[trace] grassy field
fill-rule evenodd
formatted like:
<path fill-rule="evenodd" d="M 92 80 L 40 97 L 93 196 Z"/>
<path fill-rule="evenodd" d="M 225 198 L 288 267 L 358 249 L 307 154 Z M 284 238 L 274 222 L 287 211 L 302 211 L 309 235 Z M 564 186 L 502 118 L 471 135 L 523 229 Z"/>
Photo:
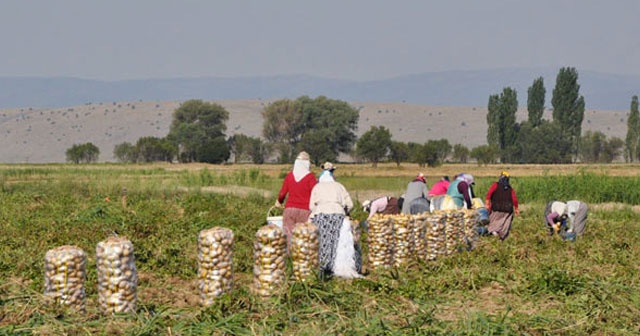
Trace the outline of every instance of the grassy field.
<path fill-rule="evenodd" d="M 640 331 L 640 210 L 640 165 L 499 166 L 451 165 L 420 169 L 414 165 L 383 165 L 376 169 L 359 165 L 338 165 L 337 176 L 357 202 L 380 195 L 400 195 L 409 180 L 422 170 L 432 184 L 439 176 L 467 172 L 476 175 L 476 193 L 482 198 L 500 170 L 508 169 L 521 203 L 521 216 L 515 219 L 510 237 L 502 243 L 495 239 L 483 237 L 476 249 L 430 262 L 414 261 L 402 268 L 367 273 L 361 280 L 317 279 L 305 285 L 289 281 L 280 295 L 262 299 L 251 294 L 253 242 L 289 166 L 267 165 L 167 165 L 105 165 L 0 165 L 0 335 L 101 335 L 205 335 L 216 334 L 253 335 L 421 335 L 637 335 Z M 115 232 L 133 241 L 138 272 L 138 313 L 101 316 L 97 306 L 96 244 Z M 234 290 L 206 309 L 198 305 L 197 272 L 197 238 L 199 231 L 218 225 L 234 230 Z M 87 254 L 87 313 L 79 313 L 48 305 L 44 297 L 44 254 L 51 248 L 68 244 L 80 246 Z M 547 235 L 541 218 L 545 202 L 551 199 L 581 199 L 590 205 L 586 234 L 572 244 Z M 123 207 L 121 200 L 122 189 L 127 189 L 127 206 Z M 358 208 L 351 215 L 357 220 L 366 217 Z M 363 235 L 366 268 L 366 235 Z"/>

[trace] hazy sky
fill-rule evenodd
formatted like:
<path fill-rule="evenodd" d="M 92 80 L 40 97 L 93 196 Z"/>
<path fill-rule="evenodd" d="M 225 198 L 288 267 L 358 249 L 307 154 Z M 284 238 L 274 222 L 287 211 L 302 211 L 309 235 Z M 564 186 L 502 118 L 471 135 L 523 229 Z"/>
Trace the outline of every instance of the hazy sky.
<path fill-rule="evenodd" d="M 511 67 L 572 66 L 580 70 L 640 75 L 640 0 L 478 0 L 456 1 L 329 0 L 319 1 L 291 0 L 205 0 L 198 1 L 134 0 L 89 1 L 85 0 L 3 0 L 0 6 L 0 76 L 65 76 L 106 80 L 214 76 L 255 76 L 289 74 L 302 74 L 356 80 L 383 79 L 401 75 L 448 70 L 473 70 Z"/>

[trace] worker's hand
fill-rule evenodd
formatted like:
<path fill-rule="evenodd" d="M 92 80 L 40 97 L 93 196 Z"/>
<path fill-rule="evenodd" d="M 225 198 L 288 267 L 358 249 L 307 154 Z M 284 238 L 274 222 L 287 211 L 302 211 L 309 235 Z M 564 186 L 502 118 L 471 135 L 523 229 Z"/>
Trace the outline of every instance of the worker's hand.
<path fill-rule="evenodd" d="M 515 210 L 515 214 L 519 216 L 520 215 L 520 211 L 517 207 Z"/>
<path fill-rule="evenodd" d="M 278 208 L 282 208 L 283 207 L 282 203 L 278 202 L 280 201 L 276 199 L 274 206 L 274 207 Z"/>

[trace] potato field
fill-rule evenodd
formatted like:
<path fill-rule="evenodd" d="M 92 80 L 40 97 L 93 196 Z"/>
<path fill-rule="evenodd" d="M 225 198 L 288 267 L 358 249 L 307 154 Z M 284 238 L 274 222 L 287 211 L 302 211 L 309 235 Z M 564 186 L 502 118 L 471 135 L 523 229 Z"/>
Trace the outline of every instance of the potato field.
<path fill-rule="evenodd" d="M 508 170 L 519 199 L 521 214 L 515 218 L 510 235 L 504 242 L 494 237 L 479 237 L 474 248 L 426 258 L 406 256 L 406 261 L 387 268 L 370 266 L 366 230 L 360 237 L 363 255 L 363 278 L 318 277 L 312 270 L 315 264 L 294 265 L 289 258 L 256 253 L 256 240 L 282 245 L 282 239 L 265 230 L 266 219 L 290 165 L 192 165 L 170 164 L 144 165 L 0 165 L 0 335 L 434 335 L 638 335 L 640 329 L 640 164 L 590 165 L 445 165 L 434 168 L 420 168 L 413 164 L 338 165 L 335 178 L 346 187 L 356 205 L 350 216 L 360 222 L 368 217 L 359 206 L 364 200 L 380 196 L 400 196 L 418 171 L 424 173 L 430 186 L 442 176 L 466 172 L 474 175 L 476 196 L 482 199 L 502 170 Z M 542 215 L 547 201 L 579 199 L 590 206 L 585 234 L 572 243 L 547 234 Z M 256 288 L 255 268 L 271 261 L 277 264 L 277 273 L 261 272 L 270 286 Z M 50 293 L 68 286 L 68 297 L 53 299 Z M 421 242 L 419 255 L 429 256 L 429 242 Z M 125 293 L 117 300 L 108 298 L 115 290 Z M 315 237 L 300 245 L 302 249 L 317 243 Z M 313 233 L 313 228 L 304 228 L 306 237 Z"/>

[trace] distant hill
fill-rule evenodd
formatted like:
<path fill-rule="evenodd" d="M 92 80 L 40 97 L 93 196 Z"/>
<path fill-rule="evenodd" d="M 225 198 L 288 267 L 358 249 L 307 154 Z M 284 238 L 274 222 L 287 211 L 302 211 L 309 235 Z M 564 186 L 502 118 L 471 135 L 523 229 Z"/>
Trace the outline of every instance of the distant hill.
<path fill-rule="evenodd" d="M 27 107 L 7 109 L 0 109 L 0 163 L 56 163 L 65 161 L 65 151 L 74 144 L 90 142 L 99 147 L 101 153 L 99 157 L 100 162 L 113 161 L 113 146 L 126 141 L 134 143 L 142 136 L 165 137 L 168 133 L 173 111 L 180 106 L 180 101 L 135 101 L 96 102 L 58 108 L 41 108 Z M 383 125 L 390 129 L 394 139 L 399 141 L 423 143 L 431 139 L 446 139 L 452 144 L 462 144 L 470 148 L 486 143 L 486 107 L 452 106 L 439 106 L 403 103 L 385 103 L 349 101 L 352 106 L 360 111 L 360 116 L 357 134 L 360 135 L 371 127 Z M 246 100 L 214 100 L 230 112 L 226 135 L 243 134 L 261 137 L 262 121 L 261 110 L 273 101 L 268 99 Z M 600 130 L 607 135 L 625 138 L 628 111 L 597 110 L 587 109 L 582 130 Z M 526 119 L 526 111 L 522 107 L 518 113 L 518 121 Z M 549 119 L 551 112 L 547 110 L 544 117 Z"/>
<path fill-rule="evenodd" d="M 206 100 L 239 100 L 296 98 L 302 95 L 316 96 L 324 95 L 335 99 L 387 103 L 406 103 L 436 106 L 463 106 L 486 107 L 489 95 L 499 93 L 507 86 L 517 89 L 520 106 L 526 106 L 527 90 L 535 78 L 543 76 L 547 93 L 547 106 L 549 106 L 558 69 L 546 68 L 526 68 L 522 69 L 505 69 L 474 71 L 450 71 L 419 74 L 374 81 L 356 81 L 322 78 L 302 75 L 259 77 L 221 78 L 217 77 L 104 81 L 69 78 L 28 78 L 0 77 L 0 108 L 55 108 L 88 104 L 130 101 L 178 101 L 196 98 Z M 609 110 L 628 110 L 632 96 L 640 92 L 640 76 L 628 76 L 590 72 L 578 70 L 580 88 L 588 109 Z"/>

